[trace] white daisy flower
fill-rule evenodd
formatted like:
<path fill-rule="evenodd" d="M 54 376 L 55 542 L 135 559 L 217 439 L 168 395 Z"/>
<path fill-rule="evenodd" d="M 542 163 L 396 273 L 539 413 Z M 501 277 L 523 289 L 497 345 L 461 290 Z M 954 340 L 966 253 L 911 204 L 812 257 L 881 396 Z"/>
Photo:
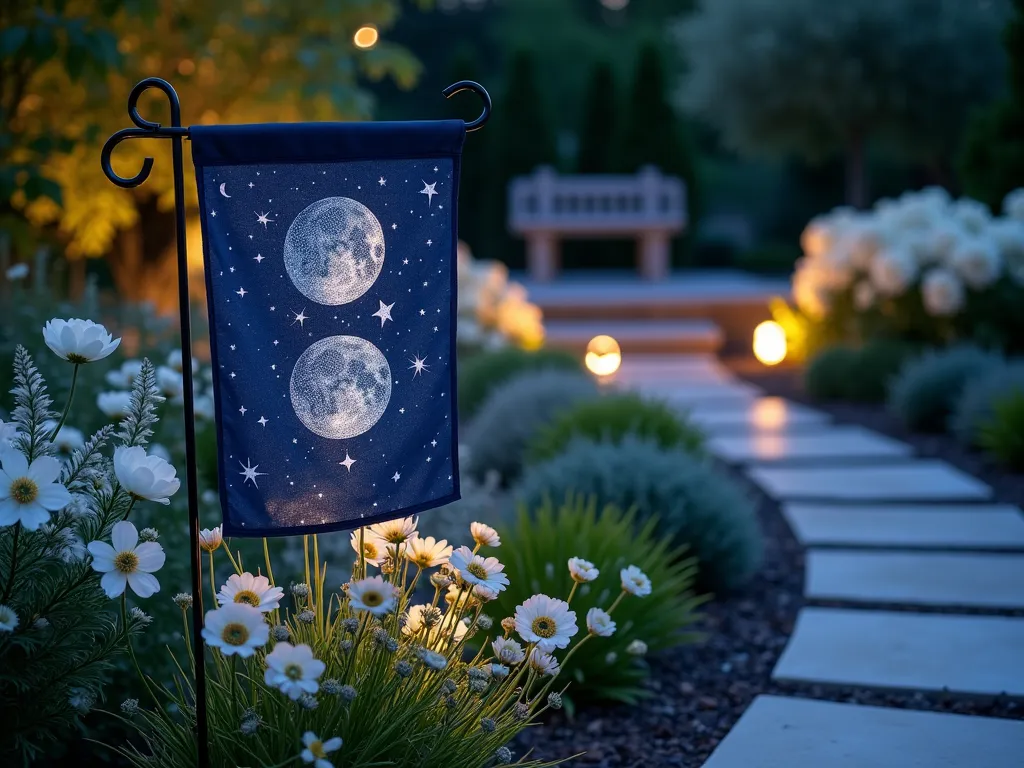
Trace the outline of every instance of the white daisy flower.
<path fill-rule="evenodd" d="M 433 537 L 411 539 L 405 550 L 405 557 L 420 568 L 435 567 L 447 563 L 453 550 L 445 539 L 438 541 Z"/>
<path fill-rule="evenodd" d="M 97 397 L 97 404 L 100 410 L 107 416 L 113 419 L 118 420 L 122 419 L 130 413 L 131 393 L 126 391 L 100 392 Z"/>
<path fill-rule="evenodd" d="M 367 611 L 376 616 L 384 615 L 395 609 L 397 603 L 397 599 L 394 586 L 386 582 L 378 575 L 349 583 L 347 590 L 351 607 L 358 611 Z"/>
<path fill-rule="evenodd" d="M 591 561 L 576 557 L 568 559 L 568 567 L 573 580 L 578 583 L 586 583 L 594 580 L 599 577 L 600 572 Z"/>
<path fill-rule="evenodd" d="M 118 446 L 115 450 L 113 462 L 115 474 L 120 484 L 135 498 L 149 500 L 166 505 L 170 503 L 169 497 L 175 494 L 180 487 L 180 481 L 176 476 L 176 470 L 169 462 L 157 455 L 147 455 L 145 448 L 137 446 L 133 447 Z"/>
<path fill-rule="evenodd" d="M 56 482 L 61 470 L 61 464 L 58 459 L 48 456 L 39 456 L 30 465 L 22 453 L 9 445 L 0 448 L 0 526 L 8 526 L 20 522 L 28 531 L 35 531 L 50 518 L 50 512 L 59 510 L 71 503 L 72 497 L 64 485 Z"/>
<path fill-rule="evenodd" d="M 400 544 L 418 537 L 417 527 L 418 517 L 407 517 L 386 521 L 372 525 L 368 528 L 378 536 L 391 544 Z"/>
<path fill-rule="evenodd" d="M 871 282 L 877 293 L 882 296 L 891 297 L 902 295 L 916 277 L 918 269 L 917 263 L 909 249 L 901 246 L 891 246 L 879 252 L 872 261 L 868 271 Z"/>
<path fill-rule="evenodd" d="M 464 609 L 468 603 L 473 599 L 472 589 L 464 589 L 456 584 L 450 584 L 444 598 L 447 604 L 459 610 Z"/>
<path fill-rule="evenodd" d="M 441 612 L 428 604 L 419 604 L 408 608 L 406 622 L 402 629 L 403 635 L 414 638 L 419 642 L 428 647 L 434 647 L 442 643 L 457 642 L 463 638 L 469 629 L 463 622 L 457 620 L 456 612 L 449 612 L 444 614 L 428 629 L 424 632 L 425 623 L 423 618 L 436 611 L 432 618 L 437 619 L 437 615 Z"/>
<path fill-rule="evenodd" d="M 645 655 L 648 651 L 648 646 L 644 641 L 636 639 L 630 642 L 625 651 L 630 655 L 639 656 Z"/>
<path fill-rule="evenodd" d="M 587 626 L 590 633 L 596 636 L 605 637 L 611 636 L 616 631 L 616 623 L 606 611 L 596 607 L 592 607 L 588 612 L 586 618 Z"/>
<path fill-rule="evenodd" d="M 1002 268 L 1002 261 L 995 241 L 988 237 L 974 237 L 960 241 L 951 256 L 950 265 L 959 275 L 965 284 L 973 289 L 980 290 L 989 286 L 999 278 Z"/>
<path fill-rule="evenodd" d="M 652 588 L 650 580 L 643 571 L 634 565 L 630 565 L 620 571 L 620 576 L 622 589 L 630 594 L 639 597 L 645 597 L 651 594 Z"/>
<path fill-rule="evenodd" d="M 183 357 L 181 349 L 173 349 L 168 355 L 166 365 L 170 368 L 179 373 L 183 373 Z M 199 370 L 199 362 L 195 357 L 191 357 L 191 364 L 192 372 L 196 374 Z"/>
<path fill-rule="evenodd" d="M 947 317 L 955 315 L 962 309 L 965 301 L 965 292 L 963 284 L 957 275 L 950 269 L 943 267 L 938 267 L 927 271 L 921 283 L 922 302 L 927 313 L 936 317 Z"/>
<path fill-rule="evenodd" d="M 222 530 L 221 525 L 211 529 L 202 529 L 199 533 L 199 537 L 200 547 L 207 552 L 213 552 L 220 547 L 223 541 Z"/>
<path fill-rule="evenodd" d="M 143 364 L 141 360 L 130 360 L 123 362 L 119 369 L 106 373 L 105 378 L 108 383 L 112 386 L 123 389 L 131 389 L 137 376 L 140 374 Z"/>
<path fill-rule="evenodd" d="M 318 680 L 326 668 L 325 663 L 315 658 L 309 645 L 301 644 L 293 647 L 290 643 L 282 641 L 275 645 L 273 651 L 266 656 L 265 684 L 277 688 L 295 702 L 302 694 L 315 694 L 319 688 Z"/>
<path fill-rule="evenodd" d="M 498 592 L 504 590 L 509 583 L 507 575 L 503 573 L 504 567 L 496 558 L 491 557 L 485 558 L 479 555 L 475 555 L 468 547 L 463 546 L 453 552 L 449 560 L 449 564 L 458 571 L 462 579 L 472 585 L 480 584 Z"/>
<path fill-rule="evenodd" d="M 553 655 L 538 648 L 534 648 L 530 653 L 528 665 L 535 671 L 542 676 L 553 676 L 557 675 L 560 669 L 559 664 Z"/>
<path fill-rule="evenodd" d="M 514 639 L 498 637 L 491 641 L 493 651 L 495 655 L 503 664 L 514 665 L 521 663 L 525 658 L 525 652 L 520 644 Z"/>
<path fill-rule="evenodd" d="M 498 599 L 498 592 L 485 585 L 478 584 L 473 586 L 472 591 L 472 596 L 481 602 L 489 602 Z"/>
<path fill-rule="evenodd" d="M 84 446 L 85 442 L 85 436 L 81 431 L 65 423 L 51 441 L 58 452 L 64 455 L 69 455 L 74 451 Z M 56 421 L 52 420 L 45 422 L 43 426 L 47 433 L 50 434 L 57 425 Z"/>
<path fill-rule="evenodd" d="M 209 646 L 219 648 L 221 653 L 228 656 L 237 655 L 243 658 L 250 658 L 257 649 L 263 647 L 269 639 L 269 627 L 263 618 L 263 614 L 254 607 L 241 603 L 231 603 L 218 609 L 207 612 L 202 636 Z"/>
<path fill-rule="evenodd" d="M 7 605 L 0 605 L 0 633 L 5 632 L 13 632 L 19 624 L 19 619 L 15 611 Z"/>
<path fill-rule="evenodd" d="M 146 598 L 159 591 L 160 585 L 153 573 L 159 570 L 165 563 L 165 553 L 160 544 L 155 542 L 139 542 L 137 529 L 131 522 L 121 521 L 114 525 L 111 532 L 112 546 L 102 541 L 90 541 L 87 548 L 93 556 L 92 567 L 95 571 L 103 573 L 100 584 L 108 597 L 115 598 L 124 593 L 128 584 L 139 597 Z"/>
<path fill-rule="evenodd" d="M 165 366 L 159 366 L 155 373 L 157 389 L 159 390 L 161 395 L 170 400 L 175 400 L 181 397 L 183 392 L 183 376 L 181 372 Z"/>
<path fill-rule="evenodd" d="M 472 537 L 477 545 L 482 546 L 495 547 L 500 547 L 501 542 L 498 532 L 492 527 L 480 522 L 472 522 L 470 528 Z"/>
<path fill-rule="evenodd" d="M 283 594 L 282 588 L 271 585 L 268 579 L 262 575 L 258 576 L 246 572 L 241 574 L 232 574 L 222 587 L 217 597 L 218 601 L 222 606 L 231 603 L 243 603 L 256 608 L 264 613 L 277 609 Z"/>
<path fill-rule="evenodd" d="M 56 354 L 63 359 L 76 364 L 93 362 L 108 357 L 118 346 L 121 338 L 113 339 L 104 326 L 91 321 L 74 318 L 67 320 L 54 318 L 46 322 L 42 331 L 46 345 Z"/>
<path fill-rule="evenodd" d="M 575 612 L 570 610 L 567 602 L 537 593 L 515 608 L 515 627 L 520 637 L 528 643 L 535 643 L 540 650 L 545 651 L 567 647 L 571 639 L 578 631 Z"/>
<path fill-rule="evenodd" d="M 16 424 L 11 422 L 5 422 L 0 418 L 0 448 L 4 448 L 10 446 L 19 434 L 18 429 Z"/>
<path fill-rule="evenodd" d="M 366 563 L 378 568 L 387 556 L 387 542 L 368 528 L 362 528 L 362 536 L 363 554 Z M 360 543 L 360 530 L 356 530 L 351 534 L 350 542 L 353 549 L 358 555 Z"/>
<path fill-rule="evenodd" d="M 327 754 L 339 750 L 343 743 L 341 737 L 335 737 L 322 742 L 312 731 L 307 731 L 303 736 L 303 743 L 305 747 L 301 753 L 302 761 L 314 764 L 314 768 L 333 768 L 333 764 L 326 758 Z"/>

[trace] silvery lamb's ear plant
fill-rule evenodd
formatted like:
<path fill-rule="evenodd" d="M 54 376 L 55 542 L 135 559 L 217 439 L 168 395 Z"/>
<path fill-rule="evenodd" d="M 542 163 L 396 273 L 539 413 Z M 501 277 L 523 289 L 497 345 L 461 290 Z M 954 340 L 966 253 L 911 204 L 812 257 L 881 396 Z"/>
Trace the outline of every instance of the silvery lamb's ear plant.
<path fill-rule="evenodd" d="M 0 723 L 0 753 L 26 764 L 40 757 L 98 702 L 104 678 L 118 655 L 130 648 L 126 639 L 141 632 L 151 619 L 138 607 L 129 608 L 123 594 L 127 585 L 143 597 L 160 588 L 152 573 L 163 564 L 163 550 L 153 540 L 138 544 L 139 534 L 127 519 L 137 502 L 166 498 L 178 489 L 174 468 L 159 458 L 146 455 L 144 447 L 156 421 L 155 406 L 163 400 L 157 393 L 153 365 L 145 360 L 135 381 L 128 411 L 118 427 L 106 425 L 61 459 L 54 441 L 74 430 L 67 423 L 79 367 L 106 357 L 118 346 L 103 327 L 88 320 L 54 320 L 46 324 L 43 338 L 54 353 L 73 365 L 68 400 L 60 416 L 53 411 L 46 385 L 25 347 L 16 348 L 14 363 L 14 410 L 10 424 L 0 423 Z M 119 615 L 108 610 L 110 596 L 122 595 Z M 101 546 L 99 541 L 112 538 L 118 549 Z M 147 528 L 142 538 L 151 540 L 157 533 Z"/>

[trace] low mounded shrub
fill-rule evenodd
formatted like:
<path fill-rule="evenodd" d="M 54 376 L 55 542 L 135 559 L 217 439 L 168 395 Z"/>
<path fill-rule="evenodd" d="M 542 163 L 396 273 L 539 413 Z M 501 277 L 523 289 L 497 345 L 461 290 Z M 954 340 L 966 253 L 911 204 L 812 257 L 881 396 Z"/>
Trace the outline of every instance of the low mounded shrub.
<path fill-rule="evenodd" d="M 1024 392 L 1015 391 L 994 401 L 992 418 L 981 426 L 978 443 L 1002 463 L 1017 471 L 1024 470 Z"/>
<path fill-rule="evenodd" d="M 472 421 L 465 437 L 469 450 L 468 471 L 475 480 L 483 480 L 491 469 L 496 470 L 505 483 L 513 482 L 521 473 L 529 443 L 549 424 L 581 401 L 598 397 L 598 388 L 593 379 L 581 373 L 557 370 L 540 370 L 523 373 L 502 384 L 490 394 Z"/>
<path fill-rule="evenodd" d="M 757 571 L 762 557 L 762 540 L 754 503 L 728 476 L 705 459 L 680 450 L 663 450 L 653 443 L 626 436 L 619 444 L 574 440 L 563 453 L 548 461 L 527 467 L 514 495 L 528 508 L 539 508 L 545 501 L 565 499 L 571 492 L 594 497 L 599 506 L 611 504 L 622 509 L 636 509 L 638 520 L 644 522 L 653 517 L 660 518 L 659 531 L 671 536 L 678 545 L 685 545 L 698 562 L 700 585 L 714 591 L 727 591 L 741 585 Z"/>
<path fill-rule="evenodd" d="M 844 346 L 834 346 L 825 349 L 814 357 L 807 366 L 805 373 L 805 389 L 810 396 L 817 400 L 832 400 L 843 399 L 847 390 L 847 383 L 855 371 L 857 352 L 852 348 Z"/>
<path fill-rule="evenodd" d="M 888 407 L 908 428 L 921 431 L 941 432 L 945 429 L 953 408 L 968 382 L 1002 365 L 999 355 L 971 346 L 958 346 L 939 351 L 928 352 L 906 364 L 894 380 L 889 392 Z"/>
<path fill-rule="evenodd" d="M 917 345 L 902 341 L 887 339 L 877 339 L 869 342 L 856 351 L 853 368 L 848 379 L 845 390 L 845 398 L 857 402 L 883 403 L 886 399 L 889 387 L 904 365 L 921 351 Z"/>
<path fill-rule="evenodd" d="M 535 351 L 526 351 L 516 347 L 510 347 L 499 350 L 482 352 L 473 356 L 460 367 L 458 381 L 458 404 L 460 416 L 466 419 L 472 418 L 491 392 L 499 385 L 519 374 L 529 370 L 552 369 L 575 371 L 583 371 L 582 360 L 568 352 L 546 348 Z"/>
<path fill-rule="evenodd" d="M 703 433 L 687 421 L 686 416 L 662 402 L 643 398 L 634 393 L 609 395 L 593 401 L 581 403 L 560 414 L 553 424 L 537 433 L 528 451 L 528 461 L 535 462 L 550 459 L 562 452 L 573 439 L 580 438 L 617 443 L 629 434 L 650 441 L 665 449 L 677 448 L 699 453 L 703 444 Z"/>
<path fill-rule="evenodd" d="M 980 431 L 983 426 L 992 420 L 994 413 L 994 403 L 1007 397 L 1014 392 L 1024 393 L 1024 362 L 995 367 L 979 376 L 968 381 L 957 401 L 949 422 L 949 428 L 960 442 L 968 446 L 979 446 Z"/>
<path fill-rule="evenodd" d="M 579 585 L 570 604 L 580 622 L 591 607 L 606 606 L 620 588 L 620 569 L 635 564 L 648 575 L 653 585 L 652 594 L 642 599 L 623 600 L 612 614 L 619 630 L 610 637 L 583 646 L 573 656 L 568 675 L 571 684 L 567 694 L 577 701 L 612 700 L 633 703 L 651 692 L 641 684 L 650 672 L 640 653 L 636 655 L 633 640 L 641 640 L 650 652 L 681 645 L 695 639 L 683 631 L 695 621 L 694 610 L 703 600 L 694 596 L 695 560 L 660 533 L 661 524 L 654 518 L 638 524 L 635 511 L 626 513 L 611 505 L 599 509 L 594 499 L 578 497 L 555 504 L 543 502 L 538 508 L 520 507 L 515 523 L 500 527 L 503 561 L 512 584 L 485 611 L 492 616 L 513 615 L 516 606 L 535 593 L 566 595 L 573 585 L 566 561 L 581 552 L 601 571 L 596 581 Z"/>

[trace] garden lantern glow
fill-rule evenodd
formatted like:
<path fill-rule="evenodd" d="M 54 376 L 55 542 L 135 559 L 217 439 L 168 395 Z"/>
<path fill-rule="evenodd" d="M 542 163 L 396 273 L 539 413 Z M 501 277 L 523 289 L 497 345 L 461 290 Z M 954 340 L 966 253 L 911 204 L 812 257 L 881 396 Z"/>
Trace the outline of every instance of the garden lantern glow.
<path fill-rule="evenodd" d="M 599 377 L 606 377 L 616 372 L 621 364 L 621 351 L 618 343 L 613 337 L 606 335 L 598 335 L 588 342 L 585 358 L 585 364 L 588 370 Z"/>
<path fill-rule="evenodd" d="M 758 361 L 767 366 L 777 365 L 785 359 L 787 352 L 787 342 L 785 332 L 782 326 L 774 321 L 764 321 L 755 328 L 753 336 L 753 352 Z"/>
<path fill-rule="evenodd" d="M 377 29 L 374 26 L 366 25 L 359 28 L 355 33 L 353 39 L 355 45 L 360 48 L 366 49 L 372 48 L 378 42 L 379 34 Z"/>

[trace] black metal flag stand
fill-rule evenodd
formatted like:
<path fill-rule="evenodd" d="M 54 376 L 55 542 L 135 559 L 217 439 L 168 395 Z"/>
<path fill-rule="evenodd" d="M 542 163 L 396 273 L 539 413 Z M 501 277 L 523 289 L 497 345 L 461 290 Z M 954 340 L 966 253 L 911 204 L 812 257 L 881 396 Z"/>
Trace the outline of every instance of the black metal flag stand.
<path fill-rule="evenodd" d="M 178 281 L 185 431 L 186 465 L 185 470 L 189 520 L 191 576 L 193 602 L 192 639 L 195 662 L 195 712 L 197 727 L 198 765 L 202 768 L 209 768 L 209 743 L 202 613 L 199 608 L 202 579 L 195 437 L 190 309 L 186 242 L 183 155 L 182 140 L 189 138 L 189 128 L 181 125 L 180 104 L 177 94 L 171 84 L 160 78 L 148 78 L 139 82 L 132 90 L 128 99 L 128 113 L 136 128 L 125 128 L 111 135 L 102 147 L 101 160 L 103 172 L 112 183 L 123 188 L 134 188 L 144 183 L 149 176 L 153 165 L 152 157 L 145 157 L 141 169 L 134 177 L 124 178 L 115 173 L 111 164 L 112 151 L 123 140 L 137 138 L 171 139 L 172 154 Z M 170 108 L 170 126 L 144 119 L 138 112 L 138 102 L 143 93 L 150 88 L 159 89 L 167 96 Z M 490 96 L 484 88 L 476 82 L 466 80 L 454 83 L 443 90 L 442 94 L 447 98 L 466 90 L 476 93 L 484 103 L 483 113 L 464 127 L 468 133 L 477 130 L 487 122 L 492 106 Z"/>

